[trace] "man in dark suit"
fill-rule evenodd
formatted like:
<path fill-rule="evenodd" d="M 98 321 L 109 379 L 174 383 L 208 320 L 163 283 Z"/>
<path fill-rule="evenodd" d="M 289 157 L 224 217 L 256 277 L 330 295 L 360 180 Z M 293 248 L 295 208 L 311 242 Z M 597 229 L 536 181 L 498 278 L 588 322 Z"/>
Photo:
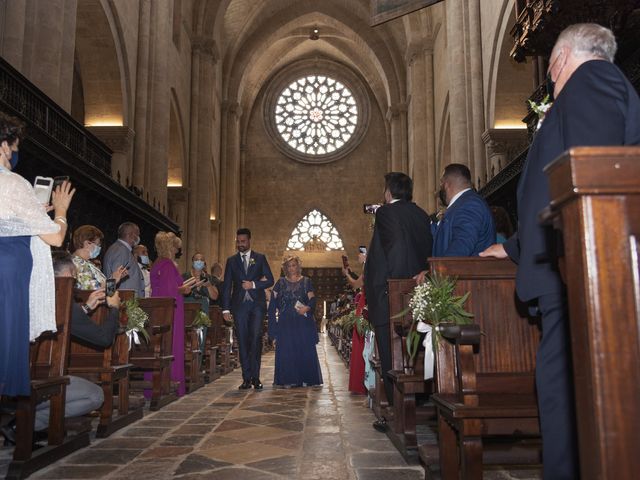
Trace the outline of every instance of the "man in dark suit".
<path fill-rule="evenodd" d="M 446 166 L 441 179 L 441 190 L 440 197 L 444 199 L 447 208 L 435 231 L 432 256 L 436 257 L 455 256 L 476 256 L 495 242 L 496 238 L 494 222 L 489 207 L 484 199 L 473 190 L 469 168 L 465 165 L 453 163 Z"/>
<path fill-rule="evenodd" d="M 386 395 L 389 404 L 393 404 L 393 387 L 388 372 L 392 369 L 391 358 L 390 327 L 387 279 L 411 278 L 421 271 L 426 269 L 427 259 L 431 254 L 432 242 L 429 217 L 426 212 L 411 201 L 413 185 L 411 178 L 403 173 L 392 172 L 385 175 L 385 187 L 384 192 L 385 204 L 377 210 L 375 218 L 375 227 L 365 263 L 364 275 L 365 289 L 369 311 L 369 320 L 374 328 L 376 341 L 380 358 Z M 383 431 L 387 428 L 385 417 L 374 422 L 374 428 Z"/>
<path fill-rule="evenodd" d="M 111 278 L 114 273 L 121 267 L 126 268 L 127 274 L 119 283 L 118 288 L 136 290 L 136 297 L 145 297 L 145 292 L 144 277 L 136 259 L 134 257 L 132 249 L 140 243 L 140 229 L 135 223 L 129 222 L 125 222 L 118 227 L 118 240 L 111 245 L 104 256 L 103 267 L 103 271 L 107 278 Z"/>
<path fill-rule="evenodd" d="M 550 203 L 548 180 L 542 169 L 566 150 L 577 146 L 640 145 L 640 101 L 634 89 L 613 62 L 616 49 L 615 38 L 610 30 L 595 24 L 577 24 L 569 27 L 560 34 L 551 54 L 548 72 L 551 93 L 556 99 L 541 125 L 530 148 L 518 186 L 518 232 L 504 244 L 491 245 L 481 256 L 509 257 L 518 263 L 516 286 L 518 296 L 524 301 L 532 302 L 533 310 L 542 316 L 542 339 L 538 350 L 536 366 L 536 381 L 543 445 L 544 478 L 563 479 L 579 478 L 567 303 L 563 285 L 553 256 L 556 250 L 550 228 L 539 225 L 536 215 Z"/>
<path fill-rule="evenodd" d="M 266 301 L 265 290 L 274 284 L 274 279 L 266 257 L 262 254 L 252 251 L 250 246 L 251 234 L 250 229 L 242 228 L 237 231 L 236 238 L 236 246 L 239 253 L 228 258 L 226 264 L 223 285 L 222 307 L 224 319 L 229 321 L 233 312 L 234 324 L 238 340 L 243 379 L 240 389 L 250 389 L 252 384 L 256 390 L 262 389 L 262 384 L 259 377 L 261 358 L 261 337 L 263 322 L 266 311 Z"/>

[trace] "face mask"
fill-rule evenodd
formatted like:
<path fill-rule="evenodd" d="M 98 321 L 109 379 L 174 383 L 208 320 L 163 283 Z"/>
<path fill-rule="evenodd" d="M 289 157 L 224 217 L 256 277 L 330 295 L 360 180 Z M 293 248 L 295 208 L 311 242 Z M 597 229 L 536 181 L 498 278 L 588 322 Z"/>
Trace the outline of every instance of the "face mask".
<path fill-rule="evenodd" d="M 205 265 L 204 261 L 200 260 L 195 260 L 197 261 L 193 261 L 193 268 L 197 270 L 201 270 L 203 269 Z"/>
<path fill-rule="evenodd" d="M 448 202 L 446 200 L 446 192 L 444 188 L 445 187 L 441 187 L 438 193 L 438 196 L 440 201 L 443 206 L 447 206 L 448 204 Z"/>
<path fill-rule="evenodd" d="M 182 248 L 179 248 L 176 254 L 175 255 L 175 259 L 179 259 L 182 255 Z"/>
<path fill-rule="evenodd" d="M 547 73 L 545 85 L 546 85 L 546 90 L 549 96 L 549 102 L 553 102 L 554 100 L 554 93 L 555 83 L 552 79 L 550 73 Z"/>
<path fill-rule="evenodd" d="M 10 161 L 11 168 L 13 171 L 16 167 L 19 161 L 19 153 L 16 151 L 12 151 L 12 155 Z"/>
<path fill-rule="evenodd" d="M 93 259 L 99 256 L 101 250 L 101 246 L 96 245 L 95 244 L 90 253 L 90 258 Z"/>
<path fill-rule="evenodd" d="M 144 265 L 148 265 L 149 264 L 149 260 L 148 256 L 145 255 L 141 255 L 139 258 L 139 262 Z"/>
<path fill-rule="evenodd" d="M 133 247 L 137 246 L 137 244 L 138 246 L 140 242 L 140 238 L 138 235 L 134 241 Z"/>

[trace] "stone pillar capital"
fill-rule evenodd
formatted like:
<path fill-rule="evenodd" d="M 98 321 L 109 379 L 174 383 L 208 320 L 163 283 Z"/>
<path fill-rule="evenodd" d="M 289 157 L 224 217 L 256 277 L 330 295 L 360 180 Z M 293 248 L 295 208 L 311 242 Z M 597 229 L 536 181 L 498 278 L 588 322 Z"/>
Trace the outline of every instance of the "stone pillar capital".
<path fill-rule="evenodd" d="M 407 113 L 408 109 L 408 102 L 400 102 L 402 103 L 391 104 L 388 108 L 386 115 L 386 119 L 389 121 L 396 119 L 402 115 Z"/>
<path fill-rule="evenodd" d="M 199 36 L 194 36 L 191 40 L 192 52 L 201 54 L 211 59 L 214 66 L 218 61 L 220 57 L 219 50 L 217 44 L 214 39 L 208 37 L 197 35 Z"/>
<path fill-rule="evenodd" d="M 115 153 L 124 153 L 128 152 L 132 144 L 135 134 L 133 130 L 126 126 L 88 126 L 86 128 L 103 142 Z"/>

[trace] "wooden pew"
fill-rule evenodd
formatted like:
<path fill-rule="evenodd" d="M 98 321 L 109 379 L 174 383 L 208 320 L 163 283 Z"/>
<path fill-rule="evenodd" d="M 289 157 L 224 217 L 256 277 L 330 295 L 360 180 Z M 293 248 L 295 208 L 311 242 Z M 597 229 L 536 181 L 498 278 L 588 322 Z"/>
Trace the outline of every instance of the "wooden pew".
<path fill-rule="evenodd" d="M 116 335 L 113 345 L 106 348 L 100 348 L 72 338 L 67 372 L 71 375 L 82 377 L 101 385 L 104 395 L 104 403 L 100 410 L 100 420 L 96 434 L 97 438 L 103 438 L 143 417 L 143 407 L 139 406 L 130 410 L 129 387 L 129 371 L 132 366 L 129 360 L 129 342 L 126 334 L 122 332 Z M 109 308 L 105 305 L 101 305 L 91 314 L 91 320 L 101 325 L 107 318 Z M 76 290 L 74 295 L 78 301 L 85 303 L 92 291 Z M 134 290 L 119 290 L 123 310 L 124 302 L 134 297 Z M 117 392 L 117 415 L 114 416 L 114 399 Z"/>
<path fill-rule="evenodd" d="M 130 361 L 136 370 L 151 372 L 152 376 L 151 385 L 147 382 L 132 379 L 131 384 L 132 388 L 151 388 L 151 395 L 150 410 L 158 410 L 163 406 L 177 399 L 176 392 L 171 383 L 171 366 L 174 359 L 172 352 L 172 333 L 175 304 L 175 299 L 171 297 L 154 297 L 138 299 L 140 306 L 149 316 L 148 332 L 151 338 L 148 344 L 144 340 L 138 345 L 133 345 L 130 354 Z"/>
<path fill-rule="evenodd" d="M 191 326 L 197 314 L 201 309 L 201 303 L 194 303 L 184 302 L 185 356 L 185 372 L 186 392 L 191 393 L 204 385 L 204 380 L 201 371 L 201 357 L 200 342 L 198 332 L 196 328 Z"/>
<path fill-rule="evenodd" d="M 82 432 L 65 438 L 64 425 L 65 399 L 66 387 L 69 383 L 69 378 L 63 375 L 69 349 L 72 296 L 75 280 L 71 278 L 55 278 L 56 298 L 56 315 L 57 333 L 45 332 L 30 346 L 31 396 L 17 397 L 16 414 L 16 446 L 13 453 L 13 459 L 8 468 L 7 479 L 17 479 L 22 478 L 89 444 L 89 432 Z M 48 446 L 32 452 L 33 437 L 35 422 L 35 413 L 37 404 L 50 399 L 50 414 L 48 432 Z"/>
<path fill-rule="evenodd" d="M 535 392 L 535 356 L 540 336 L 538 324 L 524 317 L 526 310 L 515 298 L 515 278 L 516 266 L 509 260 L 485 259 L 477 257 L 463 258 L 429 258 L 431 271 L 457 278 L 456 295 L 471 292 L 465 309 L 475 314 L 474 325 L 454 326 L 442 330 L 443 339 L 438 346 L 436 362 L 436 393 L 431 396 L 438 412 L 438 452 L 430 448 L 421 448 L 420 455 L 427 466 L 426 479 L 430 474 L 430 466 L 439 463 L 442 480 L 458 479 L 471 480 L 482 478 L 483 463 L 540 463 L 540 446 L 538 441 L 530 442 L 539 435 L 538 414 Z M 486 441 L 495 435 L 515 442 L 489 447 Z"/>
<path fill-rule="evenodd" d="M 404 340 L 411 325 L 412 317 L 410 311 L 397 318 L 393 317 L 407 310 L 411 296 L 416 283 L 414 279 L 389 279 L 388 283 L 390 319 L 390 332 L 392 352 L 392 368 L 390 375 L 394 385 L 393 414 L 392 428 L 387 432 L 390 438 L 396 447 L 405 457 L 409 457 L 417 453 L 417 444 L 416 427 L 417 423 L 425 423 L 430 419 L 435 417 L 435 411 L 432 405 L 416 408 L 416 395 L 431 393 L 433 382 L 424 380 L 424 350 L 421 346 L 412 366 L 410 366 Z"/>
<path fill-rule="evenodd" d="M 583 147 L 570 150 L 546 168 L 550 184 L 551 211 L 556 225 L 562 232 L 566 270 L 575 388 L 581 477 L 585 479 L 611 479 L 636 478 L 640 469 L 640 456 L 636 450 L 640 440 L 640 285 L 640 147 Z"/>
<path fill-rule="evenodd" d="M 206 382 L 210 382 L 216 380 L 221 376 L 221 372 L 219 360 L 222 331 L 223 321 L 222 316 L 222 312 L 219 306 L 212 304 L 209 308 L 209 316 L 211 320 L 211 327 L 208 329 L 205 341 L 205 350 L 203 364 L 205 371 Z"/>
<path fill-rule="evenodd" d="M 212 340 L 210 338 L 210 347 L 218 346 L 216 362 L 219 370 L 220 375 L 225 375 L 233 370 L 232 364 L 231 345 L 229 341 L 229 327 L 225 325 L 221 310 L 219 306 L 212 306 L 210 309 L 212 323 L 212 327 L 215 335 Z"/>

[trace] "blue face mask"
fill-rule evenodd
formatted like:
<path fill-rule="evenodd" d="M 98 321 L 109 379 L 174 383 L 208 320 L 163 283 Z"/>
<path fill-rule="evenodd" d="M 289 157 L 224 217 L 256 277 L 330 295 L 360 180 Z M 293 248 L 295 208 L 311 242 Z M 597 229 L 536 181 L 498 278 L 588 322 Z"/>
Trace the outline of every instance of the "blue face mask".
<path fill-rule="evenodd" d="M 10 161 L 11 168 L 13 171 L 16 167 L 19 161 L 19 153 L 16 151 L 12 151 L 12 155 Z"/>
<path fill-rule="evenodd" d="M 149 257 L 145 255 L 141 255 L 140 257 L 139 255 L 139 262 L 144 265 L 148 265 L 149 263 Z"/>
<path fill-rule="evenodd" d="M 197 261 L 193 261 L 193 268 L 197 270 L 201 270 L 204 268 L 205 264 L 205 262 L 201 260 L 195 260 Z"/>
<path fill-rule="evenodd" d="M 90 258 L 93 259 L 94 259 L 99 256 L 101 250 L 101 246 L 97 245 L 95 245 L 92 249 L 90 253 Z"/>

